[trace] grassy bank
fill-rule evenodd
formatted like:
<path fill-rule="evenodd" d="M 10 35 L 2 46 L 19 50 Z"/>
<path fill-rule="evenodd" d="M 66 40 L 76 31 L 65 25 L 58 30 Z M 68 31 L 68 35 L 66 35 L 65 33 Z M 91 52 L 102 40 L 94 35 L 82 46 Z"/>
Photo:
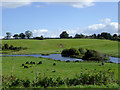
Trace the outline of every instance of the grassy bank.
<path fill-rule="evenodd" d="M 4 44 L 7 43 L 11 45 L 17 46 L 18 47 L 20 46 L 28 48 L 26 50 L 22 50 L 14 52 L 9 51 L 3 51 L 3 53 L 7 53 L 9 52 L 9 54 L 34 54 L 49 53 L 61 53 L 62 50 L 66 48 L 80 48 L 80 47 L 89 49 L 93 49 L 100 52 L 111 56 L 116 56 L 117 58 L 118 54 L 118 42 L 116 41 L 105 40 L 93 39 L 49 39 L 45 40 L 2 40 L 3 45 Z M 61 48 L 59 45 L 60 43 L 62 46 Z"/>

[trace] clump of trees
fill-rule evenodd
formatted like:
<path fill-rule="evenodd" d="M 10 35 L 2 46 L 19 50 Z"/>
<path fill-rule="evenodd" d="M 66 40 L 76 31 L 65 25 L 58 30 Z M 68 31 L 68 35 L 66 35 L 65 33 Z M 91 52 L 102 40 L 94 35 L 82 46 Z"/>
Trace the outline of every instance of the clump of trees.
<path fill-rule="evenodd" d="M 120 41 L 120 35 L 115 34 L 111 35 L 112 34 L 105 32 L 100 33 L 102 34 L 97 34 L 89 35 L 89 36 L 81 34 L 77 34 L 73 37 L 71 36 L 69 37 L 69 34 L 65 31 L 64 31 L 60 34 L 60 38 L 83 38 L 94 39 L 104 39 L 113 40 Z"/>
<path fill-rule="evenodd" d="M 23 49 L 27 49 L 28 48 L 19 47 L 15 47 L 17 46 L 10 45 L 6 43 L 6 45 L 5 43 L 2 47 L 2 50 L 14 50 L 18 51 Z"/>
<path fill-rule="evenodd" d="M 16 39 L 23 39 L 28 38 L 29 40 L 31 36 L 32 38 L 32 32 L 28 30 L 26 31 L 24 32 L 26 33 L 15 34 L 12 36 Z M 12 35 L 10 34 L 12 33 L 8 32 L 6 33 L 6 37 L 4 38 L 9 39 L 10 39 Z"/>
<path fill-rule="evenodd" d="M 81 48 L 78 49 L 72 48 L 68 49 L 64 49 L 61 53 L 62 56 L 65 57 L 79 58 L 84 59 L 82 60 L 93 61 L 100 61 L 109 60 L 109 57 L 107 57 L 104 55 L 94 50 L 90 50 Z"/>
<path fill-rule="evenodd" d="M 40 36 L 42 37 L 35 37 L 32 39 L 43 40 L 44 39 L 42 35 Z"/>

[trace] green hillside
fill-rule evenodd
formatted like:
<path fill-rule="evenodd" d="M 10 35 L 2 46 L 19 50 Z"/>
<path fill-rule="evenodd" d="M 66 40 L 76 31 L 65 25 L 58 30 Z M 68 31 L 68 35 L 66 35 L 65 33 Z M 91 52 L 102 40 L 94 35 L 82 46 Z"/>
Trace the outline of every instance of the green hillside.
<path fill-rule="evenodd" d="M 8 52 L 10 52 L 10 54 L 34 54 L 49 53 L 60 53 L 61 51 L 62 50 L 66 48 L 72 48 L 70 47 L 78 48 L 82 47 L 84 48 L 93 49 L 105 54 L 107 54 L 111 56 L 116 56 L 117 58 L 118 54 L 118 42 L 116 41 L 105 40 L 93 39 L 49 39 L 45 40 L 2 40 L 2 42 L 3 44 L 8 43 L 10 45 L 25 47 L 27 47 L 27 49 L 26 50 L 22 50 L 15 52 L 7 51 L 3 51 L 3 53 Z M 62 47 L 59 46 L 62 45 Z"/>

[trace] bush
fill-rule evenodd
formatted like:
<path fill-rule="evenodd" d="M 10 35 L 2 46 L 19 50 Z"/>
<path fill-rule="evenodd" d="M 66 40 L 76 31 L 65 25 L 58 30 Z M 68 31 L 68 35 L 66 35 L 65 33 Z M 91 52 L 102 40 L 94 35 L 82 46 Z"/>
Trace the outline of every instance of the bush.
<path fill-rule="evenodd" d="M 85 54 L 86 50 L 85 52 L 85 49 L 81 48 L 77 49 L 79 50 L 80 54 Z"/>
<path fill-rule="evenodd" d="M 69 57 L 75 55 L 79 55 L 79 51 L 78 50 L 74 48 L 69 48 L 71 49 L 64 49 L 61 54 L 61 55 L 65 57 Z"/>
<path fill-rule="evenodd" d="M 109 59 L 105 57 L 101 57 L 103 56 L 98 52 L 94 50 L 87 50 L 87 51 L 83 57 L 82 59 L 85 60 L 96 61 L 100 61 L 107 60 Z"/>
<path fill-rule="evenodd" d="M 14 50 L 18 51 L 23 49 L 24 50 L 28 48 L 16 47 L 12 46 L 14 45 L 10 45 L 10 48 L 8 44 L 4 44 L 2 47 L 2 50 Z"/>
<path fill-rule="evenodd" d="M 70 48 L 69 50 L 69 54 L 70 56 L 73 55 L 79 55 L 79 51 L 78 50 L 74 48 Z"/>
<path fill-rule="evenodd" d="M 69 57 L 69 49 L 64 49 L 61 54 L 61 55 L 65 57 Z"/>

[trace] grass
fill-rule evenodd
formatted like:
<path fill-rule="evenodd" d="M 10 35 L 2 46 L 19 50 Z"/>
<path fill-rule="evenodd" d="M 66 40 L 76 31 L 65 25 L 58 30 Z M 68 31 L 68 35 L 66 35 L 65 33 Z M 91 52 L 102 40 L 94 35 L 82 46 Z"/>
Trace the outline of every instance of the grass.
<path fill-rule="evenodd" d="M 2 75 L 5 76 L 9 76 L 12 74 L 14 74 L 17 78 L 24 79 L 34 80 L 36 78 L 37 74 L 44 76 L 52 77 L 54 78 L 61 77 L 62 79 L 69 78 L 73 78 L 77 75 L 78 75 L 82 72 L 93 72 L 96 68 L 96 71 L 101 71 L 111 69 L 115 74 L 115 78 L 118 79 L 118 75 L 119 71 L 118 70 L 118 65 L 120 64 L 110 63 L 105 63 L 105 65 L 103 67 L 100 62 L 92 62 L 88 61 L 80 62 L 69 62 L 67 63 L 63 61 L 58 61 L 50 59 L 41 58 L 33 57 L 2 57 Z M 2 51 L 3 53 L 16 54 L 44 54 L 57 53 L 61 53 L 62 50 L 66 48 L 80 48 L 80 47 L 88 49 L 93 49 L 102 53 L 112 56 L 118 57 L 118 42 L 116 41 L 105 40 L 93 39 L 49 39 L 45 40 L 2 40 L 2 42 L 3 44 L 8 43 L 9 45 L 13 45 L 18 47 L 20 46 L 25 47 L 28 49 L 12 52 L 14 51 Z M 71 86 L 68 88 L 117 88 L 118 86 L 117 84 L 113 84 L 111 85 L 102 86 L 92 85 L 83 85 Z M 38 65 L 37 64 L 33 65 L 31 65 L 31 67 L 29 67 L 30 65 L 27 65 L 29 68 L 26 68 L 22 67 L 22 64 L 24 64 L 28 61 L 33 61 L 36 63 L 37 63 L 42 60 L 42 64 Z M 69 87 L 62 85 L 64 86 L 60 86 L 59 88 L 67 88 Z M 64 48 L 60 48 L 58 44 L 62 44 Z M 54 65 L 53 67 L 53 63 L 56 63 L 55 67 Z M 53 72 L 54 71 L 56 72 Z"/>
<path fill-rule="evenodd" d="M 81 47 L 89 49 L 93 49 L 102 53 L 112 56 L 118 57 L 118 42 L 116 41 L 107 40 L 93 39 L 48 39 L 46 40 L 2 40 L 2 42 L 3 44 L 8 43 L 10 45 L 19 46 L 26 47 L 29 49 L 13 52 L 9 51 L 3 51 L 3 53 L 7 53 L 9 52 L 9 54 L 35 54 L 50 53 L 61 53 L 62 50 L 66 48 L 72 48 L 70 47 L 74 48 L 72 47 L 76 48 L 80 48 Z M 63 48 L 60 48 L 58 44 L 62 44 L 63 46 Z"/>
<path fill-rule="evenodd" d="M 112 69 L 110 70 L 114 71 L 116 79 L 118 79 L 118 64 L 112 63 L 105 63 L 104 67 L 103 65 L 102 67 L 101 63 L 95 62 L 71 62 L 67 63 L 63 61 L 59 61 L 51 60 L 43 58 L 29 57 L 3 57 L 2 62 L 2 74 L 6 76 L 8 75 L 8 77 L 11 73 L 15 74 L 15 76 L 21 79 L 26 78 L 31 79 L 29 80 L 33 80 L 37 75 L 37 73 L 41 75 L 49 76 L 54 77 L 60 77 L 64 79 L 67 77 L 72 78 L 76 75 L 80 74 L 83 70 L 83 72 L 87 72 L 89 71 L 91 72 L 95 70 L 96 68 L 96 71 L 105 70 Z M 24 68 L 23 69 L 22 64 L 25 64 L 26 61 L 34 61 L 36 63 L 40 61 L 42 61 L 42 64 L 38 65 L 36 64 L 29 68 Z M 55 67 L 54 65 L 53 67 L 53 63 L 56 63 Z M 55 70 L 55 72 L 51 72 L 54 70 Z"/>

